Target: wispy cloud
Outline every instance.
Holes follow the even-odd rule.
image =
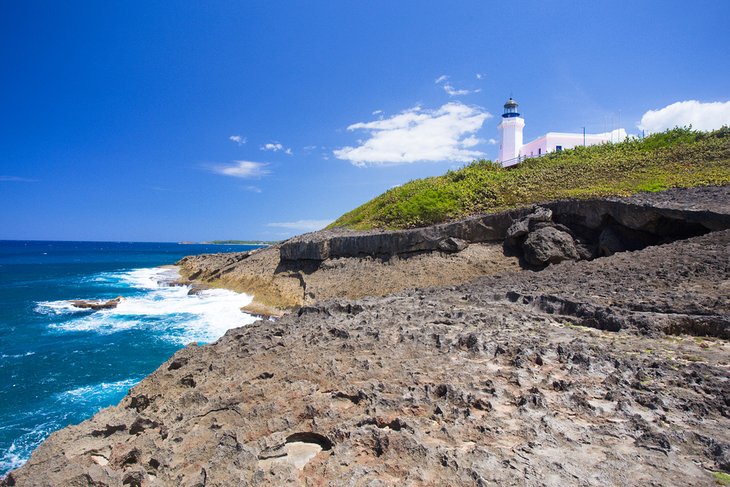
[[[19,182],[32,183],[40,181],[36,179],[15,176],[5,175],[0,175],[0,182]]]
[[[491,138],[486,142],[490,145],[495,145],[497,144],[497,140],[493,138]]]
[[[243,145],[247,143],[247,138],[240,135],[231,135],[228,139],[234,142],[239,146]]]
[[[373,116],[376,116],[381,114],[384,112],[381,110],[374,110],[372,113]]]
[[[267,143],[260,147],[260,150],[264,151],[279,152],[283,152],[288,155],[292,155],[293,153],[292,149],[286,147],[282,144],[278,142],[270,142],[272,143]]]
[[[234,161],[230,164],[220,164],[208,166],[208,169],[215,173],[227,176],[241,178],[251,178],[260,177],[269,174],[270,172],[266,167],[268,163],[245,161]]]
[[[674,103],[657,110],[650,110],[644,113],[638,127],[649,132],[658,132],[678,126],[692,125],[694,129],[707,131],[717,129],[725,125],[730,125],[730,101],[724,102],[709,102],[705,103],[695,100],[687,100]]]
[[[485,154],[472,148],[482,141],[476,137],[476,133],[491,115],[482,109],[457,102],[450,102],[437,109],[429,110],[418,107],[411,108],[389,118],[368,122],[355,123],[347,127],[349,131],[364,130],[370,137],[363,141],[359,141],[356,147],[348,146],[332,151],[337,158],[349,161],[358,166],[378,164],[399,164],[423,161],[441,161],[468,162]]]
[[[250,192],[257,193],[262,193],[262,189],[256,186],[250,185],[248,186],[244,186],[243,189]]]
[[[267,227],[282,228],[298,231],[314,231],[322,229],[334,221],[331,219],[304,219],[290,222],[273,222],[266,225]]]
[[[484,79],[484,75],[480,73],[476,73],[475,76],[475,77],[477,80],[481,80]]]
[[[449,81],[448,83],[449,76],[443,75],[434,80],[435,84],[440,84],[446,93],[450,96],[462,96],[470,94],[477,93],[481,91],[481,89],[467,90],[469,89],[456,89]],[[482,78],[477,77],[478,80]]]
[[[453,87],[450,83],[445,83],[443,86],[444,91],[451,96],[461,96],[480,92],[481,89],[470,90],[466,89],[457,89]]]

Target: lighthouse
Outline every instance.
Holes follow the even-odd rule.
[[[523,129],[525,125],[524,120],[517,111],[518,103],[510,97],[504,105],[504,111],[501,122],[498,127],[500,134],[499,161],[503,163],[519,157],[523,144]]]
[[[581,133],[549,132],[523,145],[523,129],[526,123],[517,111],[518,103],[510,97],[504,105],[504,112],[498,128],[500,133],[500,141],[498,161],[505,167],[517,164],[528,158],[537,157],[556,152],[581,146],[590,146],[598,144],[622,142],[628,135],[624,128],[615,128],[609,132],[593,134]]]

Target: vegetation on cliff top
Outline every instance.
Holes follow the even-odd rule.
[[[730,128],[726,127],[712,132],[695,131],[690,128],[674,128],[642,139],[628,139],[620,143],[575,148],[527,160],[517,167],[504,169],[497,163],[485,160],[476,161],[456,171],[449,171],[443,176],[414,180],[388,191],[340,217],[330,227],[344,226],[356,229],[383,228],[395,229],[429,225],[474,214],[494,212],[555,199],[579,199],[610,196],[626,196],[640,192],[657,191],[677,187],[730,184]]]

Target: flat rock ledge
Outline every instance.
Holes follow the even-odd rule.
[[[330,486],[461,485],[579,486],[715,485],[718,472],[730,473],[730,346],[726,340],[730,321],[730,229],[593,260],[565,261],[538,272],[511,272],[481,278],[469,283],[436,289],[407,290],[384,297],[320,302],[274,321],[263,321],[230,331],[213,345],[185,347],[133,389],[119,405],[102,410],[90,420],[55,433],[35,451],[28,463],[5,478],[0,485],[137,486],[326,485]]]

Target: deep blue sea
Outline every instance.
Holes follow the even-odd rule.
[[[250,323],[255,320],[239,310],[252,299],[248,296],[224,290],[211,290],[189,296],[187,287],[172,287],[158,284],[176,271],[157,267],[175,262],[185,255],[248,250],[254,246],[186,245],[170,243],[131,243],[0,241],[0,478],[26,461],[35,447],[52,432],[67,425],[82,422],[101,408],[118,403],[129,389],[188,342],[211,342],[223,335],[227,329]],[[110,299],[118,296],[126,298],[114,309],[94,312],[73,307],[67,300],[80,299]]]

